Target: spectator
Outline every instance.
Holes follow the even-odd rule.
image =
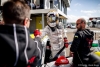
[[[73,57],[73,67],[83,67],[83,65],[87,65],[88,63],[89,58],[88,55],[90,53],[90,49],[92,44],[93,38],[93,32],[88,29],[85,29],[86,23],[85,19],[81,18],[79,18],[76,22],[77,32],[75,33],[73,41],[70,49],[71,53],[71,54]]]
[[[25,2],[29,5],[30,4],[30,0],[25,0]]]
[[[36,5],[36,9],[39,9],[40,7],[40,5]]]
[[[36,67],[36,66],[38,62],[41,58],[41,52],[42,48],[38,46],[41,44],[38,44],[33,40],[30,38],[29,32],[27,28],[29,28],[30,22],[30,9],[28,5],[23,1],[18,0],[14,0],[12,1],[8,1],[3,4],[3,11],[2,9],[3,13],[2,14],[4,23],[5,23],[4,25],[0,25],[0,43],[2,43],[0,49],[0,67]]]
[[[44,4],[40,4],[40,9],[44,9]]]
[[[31,1],[30,5],[32,9],[36,9],[36,6],[33,1],[32,3]]]

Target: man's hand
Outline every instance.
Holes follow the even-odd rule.
[[[73,57],[74,53],[75,52],[71,52],[71,50],[69,56]]]
[[[64,45],[67,49],[68,48],[68,44],[69,46],[68,41],[66,36],[64,39]]]

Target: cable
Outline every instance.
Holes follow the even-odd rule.
[[[79,58],[82,64],[83,64],[83,63],[78,53],[77,51],[77,53]]]
[[[82,64],[83,64],[83,63],[78,53],[77,51],[77,53],[79,58]],[[87,67],[89,66],[84,66]]]

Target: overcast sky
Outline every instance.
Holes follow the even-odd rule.
[[[67,10],[67,12],[68,20],[66,21],[71,22],[77,22],[75,21],[79,18],[85,18],[87,22],[88,20],[88,18],[91,17],[100,17],[100,0],[72,0],[70,6]]]

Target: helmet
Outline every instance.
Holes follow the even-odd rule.
[[[37,29],[35,30],[34,31],[34,35],[36,38],[36,36],[41,34],[39,30]]]
[[[60,56],[56,61],[55,64],[56,66],[60,66],[63,67],[60,65],[63,65],[65,67],[68,63],[69,65],[69,60],[65,57],[64,56]]]
[[[48,23],[57,22],[59,18],[59,16],[58,12],[54,11],[49,11],[47,15],[47,21]]]

